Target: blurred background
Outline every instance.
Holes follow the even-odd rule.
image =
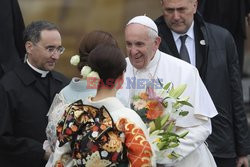
[[[94,30],[102,30],[110,32],[118,41],[120,46],[125,52],[124,41],[124,26],[133,16],[145,14],[153,19],[155,19],[161,15],[160,0],[19,0],[20,7],[23,15],[24,20],[26,25],[35,20],[48,20],[57,24],[60,28],[63,41],[63,45],[66,49],[56,66],[56,70],[61,72],[70,78],[77,75],[76,68],[69,63],[70,57],[78,53],[79,42],[84,34]],[[244,99],[245,103],[250,103],[249,93],[250,95],[250,27],[248,27],[248,38],[245,43],[245,54],[244,71],[248,76],[242,80],[243,85]]]
[[[137,15],[145,14],[154,19],[161,14],[160,7],[160,1],[156,0],[108,0],[19,0],[19,4],[23,15],[24,21],[26,25],[35,20],[48,20],[58,25],[61,30],[63,45],[66,49],[64,53],[57,64],[56,69],[70,78],[78,74],[74,66],[70,65],[69,60],[71,56],[78,53],[79,42],[84,34],[94,30],[102,30],[110,32],[118,41],[121,48],[125,51],[123,34],[124,26],[128,20]]]

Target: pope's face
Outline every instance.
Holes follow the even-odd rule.
[[[159,42],[157,41],[160,39],[153,39],[149,37],[149,32],[148,28],[140,24],[131,24],[126,27],[125,32],[125,38],[127,54],[132,65],[137,69],[142,69],[146,67],[152,59],[153,58],[155,53],[159,46]]]
[[[190,27],[193,21],[194,14],[196,13],[197,7],[197,1],[195,0],[162,0],[161,3],[164,18],[167,25],[170,29],[177,33],[182,34],[186,33]]]

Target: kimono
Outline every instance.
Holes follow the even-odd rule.
[[[57,133],[58,138],[53,156],[53,160],[50,164],[57,166],[61,165],[66,166],[117,166],[123,159],[128,158],[129,166],[154,166],[153,152],[150,144],[148,141],[148,134],[146,126],[136,112],[123,106],[121,102],[116,97],[110,97],[99,101],[94,102],[89,98],[83,102],[81,100],[73,103],[66,108],[63,118],[58,122]]]
[[[156,157],[157,164],[161,164],[167,166],[178,166],[187,167],[191,166],[196,167],[202,166],[203,167],[211,167],[216,166],[213,158],[207,147],[204,143],[207,138],[212,132],[210,118],[214,117],[217,113],[216,109],[202,81],[196,68],[190,64],[166,54],[158,50],[157,50],[154,57],[146,68],[137,70],[133,67],[128,58],[127,59],[127,67],[125,75],[125,81],[121,90],[118,91],[117,96],[126,106],[130,106],[134,95],[146,89],[148,84],[156,90],[162,88],[161,84],[166,84],[170,82],[175,86],[182,84],[187,84],[186,90],[182,93],[184,97],[189,97],[189,101],[193,106],[192,108],[188,106],[184,106],[184,110],[190,111],[187,116],[176,119],[176,127],[179,127],[183,131],[190,131],[185,138],[180,140],[180,145],[172,150],[181,154],[181,157],[174,159]],[[193,162],[200,162],[193,165],[189,165]],[[207,162],[202,160],[207,159]]]
[[[71,80],[70,84],[65,87],[57,94],[55,96],[49,110],[47,114],[48,118],[48,124],[46,128],[46,133],[47,139],[44,143],[44,147],[45,149],[49,149],[53,152],[52,153],[47,163],[47,166],[51,166],[51,162],[53,158],[53,154],[55,147],[57,139],[56,131],[56,127],[64,112],[66,107],[70,104],[80,99],[84,100],[85,99],[90,96],[91,96],[95,95],[96,91],[95,89],[87,89],[87,82],[86,80],[82,80],[79,78],[75,77]]]

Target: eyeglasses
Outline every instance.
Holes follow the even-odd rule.
[[[56,47],[54,46],[50,46],[44,47],[37,44],[35,44],[33,45],[39,46],[39,47],[44,49],[51,55],[56,54],[54,53],[59,53],[60,55],[64,53],[65,49],[63,46]]]

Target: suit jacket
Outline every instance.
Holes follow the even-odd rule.
[[[45,129],[47,125],[47,113],[52,102],[54,95],[60,91],[68,82],[69,80],[59,73],[52,71],[48,80],[49,84],[49,88],[42,85],[41,82],[38,82],[34,72],[27,64],[22,63],[3,76],[0,82],[0,97],[1,101],[0,106],[0,162],[1,166],[16,167],[25,167],[29,166],[36,167],[44,166],[45,162],[42,161],[44,155],[43,144],[44,140],[46,140]]]
[[[243,99],[241,82],[238,61],[238,57],[234,41],[232,36],[228,31],[221,27],[211,24],[205,23],[198,13],[196,13],[194,19],[195,48],[196,50],[196,66],[207,89],[210,94],[219,114],[216,117],[212,118],[212,127],[213,131],[211,136],[207,140],[209,148],[213,155],[217,157],[228,158],[249,154],[250,152],[250,146],[248,140],[248,129],[246,116],[243,107]],[[179,58],[179,55],[171,32],[165,23],[162,15],[155,21],[159,30],[159,36],[163,39],[159,49],[164,52]],[[205,45],[202,44],[204,41]],[[203,42],[199,41],[204,40]]]
[[[0,77],[1,79],[2,75],[14,67],[16,63],[20,61],[20,59],[23,60],[25,53],[25,49],[23,39],[24,23],[18,2],[17,0],[1,0],[0,3],[0,22],[2,23],[0,27]]]

